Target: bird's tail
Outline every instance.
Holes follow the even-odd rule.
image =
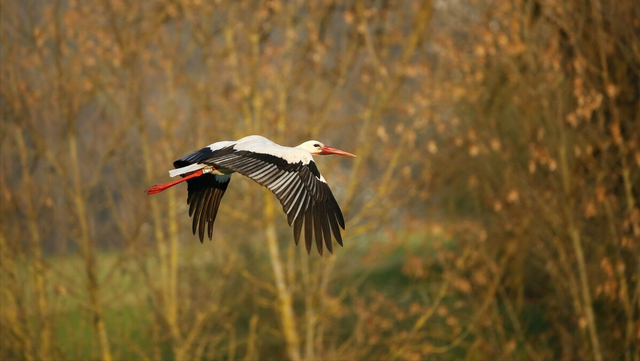
[[[174,177],[199,170],[206,167],[206,165],[204,164],[195,163],[187,166],[171,170],[169,173],[170,177]]]

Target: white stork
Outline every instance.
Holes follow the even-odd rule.
[[[281,203],[289,225],[293,225],[294,241],[298,245],[304,222],[305,244],[309,254],[314,233],[318,252],[321,256],[323,252],[323,240],[329,252],[333,252],[331,232],[339,244],[343,245],[339,226],[345,230],[344,219],[340,208],[324,178],[314,163],[312,155],[327,155],[332,154],[355,157],[353,154],[325,145],[319,141],[311,140],[294,147],[281,146],[261,136],[251,135],[235,141],[223,141],[217,142],[173,162],[175,168],[169,172],[171,177],[180,176],[184,178],[173,182],[152,186],[145,192],[149,195],[158,193],[183,181],[187,181],[189,215],[193,217],[192,229],[193,235],[197,229],[202,243],[206,227],[208,238],[212,240],[213,226],[221,200],[228,186],[232,173],[237,172],[248,177],[272,191]]]

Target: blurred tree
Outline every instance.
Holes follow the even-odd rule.
[[[640,213],[638,206],[640,175],[640,10],[633,0],[612,2],[551,0],[442,2],[422,1],[154,1],[101,0],[92,2],[2,0],[0,16],[0,263],[1,267],[0,358],[5,359],[330,359],[640,359],[637,343],[640,320]],[[142,190],[164,177],[173,160],[211,142],[257,133],[291,146],[313,137],[358,154],[355,160],[319,159],[346,216],[345,248],[328,257],[308,256],[294,245],[271,193],[237,177],[224,199],[213,242],[200,245],[191,234],[183,194],[178,190],[147,198]]]

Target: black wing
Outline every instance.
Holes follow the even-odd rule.
[[[239,150],[201,161],[201,163],[210,164],[217,168],[226,168],[244,175],[271,190],[279,200],[287,217],[289,225],[293,224],[294,240],[297,245],[304,225],[305,243],[308,254],[315,237],[318,253],[323,254],[323,241],[329,252],[333,252],[331,233],[342,247],[340,228],[345,229],[344,219],[339,206],[326,182],[324,182],[314,162],[310,161],[307,165],[300,162],[292,164],[281,158],[268,154]]]
[[[216,218],[221,200],[229,184],[231,175],[224,175],[204,174],[204,175],[187,180],[187,191],[188,189],[187,203],[189,206],[189,216],[193,218],[192,231],[195,236],[197,229],[201,244],[203,241],[206,227],[208,237],[211,241],[213,233],[213,225]],[[228,147],[212,152],[210,148],[205,148],[184,157],[174,162],[174,167],[177,168],[188,166],[190,164],[197,163],[213,156],[230,152],[232,147]]]
[[[206,226],[208,237],[211,241],[213,232],[213,225],[216,218],[221,200],[228,186],[230,179],[230,175],[222,175],[205,174],[201,176],[187,180],[188,190],[187,204],[189,205],[189,216],[193,218],[192,231],[195,236],[197,228],[200,241],[203,242],[205,230]]]

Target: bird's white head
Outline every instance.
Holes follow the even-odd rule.
[[[345,156],[352,157],[356,157],[356,155],[341,150],[336,148],[325,145],[321,142],[315,140],[311,140],[303,143],[297,146],[296,148],[302,149],[307,151],[313,155],[328,155],[332,154]]]

